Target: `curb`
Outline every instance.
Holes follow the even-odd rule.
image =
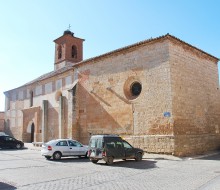
[[[192,157],[188,157],[187,160],[192,160],[204,158],[211,156],[214,156],[220,154],[219,150],[218,152],[214,152],[203,155],[200,155]]]

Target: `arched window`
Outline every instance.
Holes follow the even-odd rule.
[[[58,59],[61,59],[62,57],[62,48],[60,44],[57,49],[58,55]]]
[[[77,58],[77,49],[75,45],[73,45],[72,48],[72,58]]]

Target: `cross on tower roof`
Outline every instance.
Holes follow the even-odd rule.
[[[69,23],[68,30],[70,30],[71,26]]]

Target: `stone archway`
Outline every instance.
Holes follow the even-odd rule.
[[[33,121],[30,121],[27,128],[26,132],[27,136],[27,142],[30,142],[31,143],[35,141],[35,125]]]
[[[41,140],[40,138],[41,134],[40,134],[41,132],[39,126],[41,120],[40,115],[40,107],[33,107],[35,108],[31,108],[23,110],[22,109],[23,113],[23,141],[26,142],[33,142]]]

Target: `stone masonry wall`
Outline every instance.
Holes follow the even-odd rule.
[[[4,112],[0,112],[0,120],[3,120],[4,118]]]
[[[170,60],[172,88],[173,109],[172,113],[174,122],[175,148],[175,155],[185,155],[196,154],[215,149],[220,146],[220,137],[219,102],[218,68],[215,60],[195,50],[193,51],[186,46],[183,46],[174,42],[170,42]]]
[[[147,135],[143,136],[129,136],[131,137],[122,136],[122,138],[129,142],[131,144],[136,147],[141,148],[150,153],[155,153],[170,154],[174,154],[175,141],[175,137],[172,135]]]
[[[79,130],[80,138],[83,143],[87,143],[91,134],[115,133],[129,138],[131,143],[148,151],[153,152],[161,152],[172,153],[174,148],[173,137],[173,123],[172,116],[168,117],[164,117],[164,112],[171,112],[172,108],[170,76],[168,48],[168,41],[163,41],[158,43],[154,43],[128,50],[117,55],[111,56],[100,60],[85,64],[79,68],[80,76],[80,81],[78,85],[79,109]],[[142,93],[135,99],[130,98],[126,93],[130,91],[130,84],[135,81],[139,81],[142,85]]]

